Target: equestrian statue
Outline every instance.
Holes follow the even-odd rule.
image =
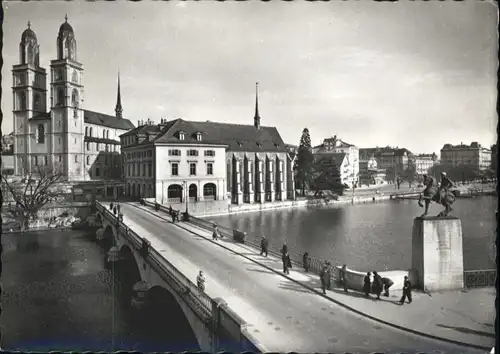
[[[425,187],[419,198],[418,203],[420,207],[424,207],[421,201],[425,201],[425,212],[420,216],[423,217],[427,215],[430,203],[434,202],[442,205],[446,208],[438,214],[437,217],[447,217],[452,210],[451,205],[455,202],[456,198],[452,191],[450,190],[453,186],[452,181],[447,176],[445,172],[441,172],[441,180],[438,186],[436,179],[430,176],[423,175],[423,183]]]

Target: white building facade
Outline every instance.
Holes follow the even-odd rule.
[[[469,145],[462,144],[458,145],[445,144],[441,150],[441,163],[453,166],[466,165],[473,166],[481,170],[485,170],[491,168],[491,159],[492,153],[490,149],[483,147],[478,142],[473,142]]]

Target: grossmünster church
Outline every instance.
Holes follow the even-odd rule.
[[[13,66],[13,105],[14,149],[15,158],[14,163],[15,175],[23,176],[41,166],[62,173],[69,181],[118,180],[122,174],[119,136],[133,128],[133,124],[122,116],[122,109],[119,76],[118,81],[117,99],[114,116],[84,109],[84,97],[83,64],[77,61],[77,43],[75,33],[66,16],[65,20],[60,26],[57,36],[57,49],[54,59],[50,61],[50,78],[40,62],[40,48],[37,37],[30,24],[22,34],[19,46],[19,63]]]

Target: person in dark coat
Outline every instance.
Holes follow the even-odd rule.
[[[308,252],[305,252],[303,256],[303,266],[306,273],[309,271],[310,265],[311,260],[310,260]]]
[[[118,214],[120,214],[121,206],[122,205],[118,204],[116,205]]]
[[[117,208],[115,205],[113,208],[113,214],[116,215],[117,215]]]
[[[326,288],[329,290],[331,290],[331,264],[328,260],[326,263]]]
[[[366,297],[369,297],[370,292],[371,284],[370,278],[371,274],[370,272],[367,272],[367,274],[364,278],[364,284],[363,289]]]
[[[383,282],[381,276],[375,271],[373,271],[374,278],[373,279],[372,288],[372,292],[377,295],[377,299],[379,299],[383,289]]]
[[[288,253],[288,248],[286,242],[282,245],[281,253],[283,254]]]
[[[404,279],[403,293],[402,297],[400,301],[400,304],[403,305],[406,298],[408,298],[408,303],[411,303],[412,301],[411,287],[411,283],[407,276],[405,276]]]
[[[344,290],[344,292],[348,293],[348,282],[346,278],[346,265],[344,264],[341,269],[340,272],[340,280],[343,286]]]
[[[321,286],[323,293],[324,294],[326,294],[327,275],[327,267],[325,262],[320,272],[320,276]]]
[[[382,279],[384,290],[384,295],[385,297],[389,297],[389,288],[395,283],[392,280],[386,277],[382,278]]]
[[[289,268],[291,264],[290,258],[288,253],[282,253],[283,271],[285,274],[289,274]]]
[[[217,225],[215,222],[213,225],[213,230],[212,239],[214,240],[218,240],[218,230]]]
[[[266,258],[268,255],[268,241],[265,236],[262,236],[261,243],[261,251],[260,255],[262,256],[263,254]]]

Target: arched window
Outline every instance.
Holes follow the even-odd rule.
[[[32,65],[34,64],[34,60],[33,45],[34,44],[30,43],[28,45],[28,51],[27,49],[28,54],[27,63]]]
[[[102,137],[104,140],[106,133],[106,132],[104,129],[102,132]]]
[[[87,142],[86,145],[87,152],[88,151],[90,150],[90,142]]]
[[[77,83],[78,83],[78,75],[76,70],[73,70],[72,77],[72,82]]]
[[[93,129],[94,128],[90,127],[89,132],[89,136],[92,137]]]
[[[88,129],[90,128],[86,127],[85,128],[85,136],[88,136]]]
[[[86,160],[87,165],[90,165],[90,156],[87,156],[86,158],[87,162]]]
[[[79,97],[78,92],[75,88],[72,93],[72,106],[74,107],[78,107],[79,105]]]
[[[106,138],[109,139],[109,130],[107,130],[106,134]]]
[[[45,143],[45,129],[43,124],[39,124],[37,128],[37,143],[41,144]]]
[[[18,107],[22,110],[26,109],[27,107],[26,97],[26,93],[25,92],[21,92],[20,95],[20,107]]]
[[[57,105],[64,105],[64,92],[62,88],[57,88]]]

